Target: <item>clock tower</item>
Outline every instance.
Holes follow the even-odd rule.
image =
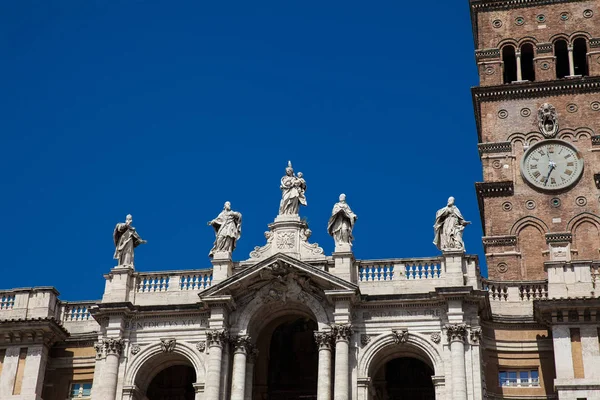
[[[485,333],[497,342],[485,352],[487,392],[501,396],[546,396],[558,394],[560,399],[600,398],[600,385],[596,385],[592,396],[586,392],[588,383],[600,381],[600,355],[597,325],[600,320],[600,305],[595,288],[600,254],[600,0],[470,0],[471,18],[480,85],[472,89],[473,100],[479,143],[478,147],[483,169],[483,182],[475,183],[484,235],[483,241],[488,272],[487,286],[493,315]]]

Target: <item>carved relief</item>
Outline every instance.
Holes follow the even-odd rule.
[[[430,337],[433,342],[437,344],[440,343],[441,339],[441,335],[440,332],[433,332]]]
[[[104,347],[103,343],[101,340],[94,343],[93,346],[96,352],[96,359],[101,359],[103,355],[103,351]]]
[[[204,352],[206,349],[206,341],[201,341],[196,344],[197,351],[198,350],[200,352]]]
[[[232,338],[232,342],[234,346],[234,350],[235,352],[250,353],[254,347],[251,342],[251,340],[250,336],[234,336],[236,337]]]
[[[397,330],[392,330],[392,334],[394,335],[394,342],[397,344],[402,344],[407,342],[408,340],[409,332],[408,334],[408,329],[404,328]]]
[[[105,339],[102,341],[104,349],[107,355],[112,354],[121,355],[124,343],[123,339],[117,338],[118,339],[110,338],[109,339]]]
[[[333,335],[335,336],[337,342],[338,341],[343,340],[348,341],[352,335],[353,334],[353,330],[352,329],[351,324],[335,324],[331,326]]]
[[[333,339],[333,334],[330,332],[316,331],[318,332],[314,332],[314,337],[319,349],[331,349],[331,347]]]
[[[361,344],[364,346],[371,342],[371,336],[367,334],[361,334],[360,341],[361,339]]]
[[[131,354],[134,355],[138,354],[141,350],[141,346],[140,348],[139,344],[133,344],[131,347]]]
[[[278,249],[292,249],[295,245],[295,236],[293,232],[282,232],[277,235],[276,241],[276,245]]]
[[[472,328],[470,332],[470,340],[472,344],[479,344],[481,340],[482,334],[482,329],[479,327],[474,327],[476,328]]]
[[[176,339],[171,338],[167,338],[165,339],[161,339],[161,343],[160,344],[162,352],[167,353],[171,352],[174,350],[176,343]]]
[[[207,330],[206,334],[207,336],[207,342],[208,346],[217,346],[222,347],[229,338],[229,333],[227,329],[214,329],[212,330]]]
[[[558,131],[559,127],[557,117],[557,113],[555,107],[548,103],[543,103],[538,110],[538,127],[541,133],[547,138],[551,138],[555,136]]]

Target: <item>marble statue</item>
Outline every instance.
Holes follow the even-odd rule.
[[[124,265],[133,266],[134,260],[134,248],[141,244],[147,243],[147,241],[141,239],[135,228],[131,226],[132,220],[132,215],[130,214],[126,216],[126,223],[119,223],[114,227],[113,236],[115,247],[114,259],[119,260],[119,265]]]
[[[239,240],[241,234],[242,214],[231,210],[231,205],[228,200],[224,205],[223,211],[214,219],[208,222],[208,225],[213,227],[215,231],[216,237],[213,247],[209,253],[209,257],[213,257],[216,252],[225,252],[230,253],[235,249],[237,240]]]
[[[465,220],[458,209],[454,204],[454,198],[450,197],[448,200],[447,206],[437,211],[434,227],[435,235],[433,243],[435,244],[437,248],[443,251],[461,250],[464,251],[464,244],[462,236],[463,231],[466,225],[470,224],[470,222]]]
[[[298,215],[299,208],[300,204],[306,207],[307,203],[305,195],[306,187],[306,182],[303,177],[303,173],[300,173],[296,176],[292,167],[291,161],[288,161],[288,166],[286,169],[286,175],[281,180],[282,199],[281,199],[279,211],[279,215]]]
[[[346,194],[340,194],[339,198],[339,202],[334,205],[332,214],[329,220],[327,229],[329,234],[333,237],[336,245],[345,244],[351,245],[353,239],[352,232],[354,224],[358,218],[357,215],[352,212],[349,206],[346,202]]]

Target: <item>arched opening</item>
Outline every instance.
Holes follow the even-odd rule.
[[[534,58],[534,49],[532,43],[526,43],[521,46],[521,64],[522,80],[531,81],[535,81]]]
[[[556,75],[557,79],[561,79],[565,77],[570,75],[569,61],[568,52],[567,41],[560,39],[562,40],[557,40],[554,44],[554,53],[556,60]]]
[[[193,385],[196,381],[196,374],[193,367],[184,365],[175,365],[164,369],[155,376],[150,383],[146,392],[146,397],[150,400],[194,400],[195,396],[195,390]]]
[[[252,399],[282,400],[305,399],[316,399],[318,374],[318,349],[314,337],[314,331],[318,330],[317,324],[313,319],[304,315],[294,314],[277,318],[265,326],[261,331],[257,341],[257,345],[260,356],[256,361]]]
[[[517,80],[517,67],[516,54],[515,47],[511,45],[507,45],[502,48],[502,57],[504,72],[503,70],[503,75],[504,83],[511,83]]]
[[[377,400],[403,400],[407,399],[422,400],[435,400],[435,392],[432,379],[434,372],[428,364],[416,358],[408,357],[399,357],[388,361],[381,367],[377,371],[373,377],[373,385],[375,389]]]
[[[589,75],[588,71],[587,56],[587,43],[585,38],[581,37],[574,40],[573,45],[573,52],[574,74],[577,75],[585,76]]]

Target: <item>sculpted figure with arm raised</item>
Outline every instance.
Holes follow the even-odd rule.
[[[115,248],[114,259],[119,260],[119,265],[133,266],[134,258],[134,248],[141,244],[147,243],[147,241],[142,239],[132,225],[132,215],[130,214],[126,216],[126,222],[117,224],[113,232],[113,237]]]
[[[207,223],[215,229],[216,238],[213,247],[209,253],[209,257],[213,257],[216,252],[228,252],[230,253],[235,249],[237,240],[241,237],[241,232],[242,214],[231,210],[231,204],[227,201],[224,205],[223,211],[214,219]]]
[[[462,236],[465,226],[471,223],[465,220],[459,210],[454,203],[454,198],[451,196],[448,200],[447,206],[437,211],[434,227],[435,236],[433,242],[441,251],[464,250],[464,244]]]

